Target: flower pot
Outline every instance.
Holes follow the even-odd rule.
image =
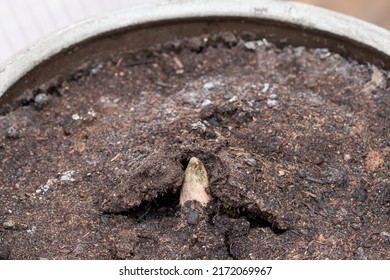
[[[81,22],[73,25],[37,42],[29,48],[16,55],[2,65],[0,71],[2,83],[0,88],[1,104],[9,102],[28,87],[40,84],[54,74],[66,73],[84,61],[120,50],[125,51],[143,48],[151,44],[185,36],[192,36],[217,30],[249,30],[280,45],[300,45],[326,48],[362,62],[370,63],[389,69],[389,31],[360,20],[323,9],[298,3],[269,1],[246,1],[244,6],[240,0],[223,3],[216,1],[200,1],[196,3],[184,3],[187,1],[174,1],[169,3],[147,8],[125,10]]]
[[[5,233],[0,244],[0,258],[47,258],[116,259],[120,258],[181,259],[217,258],[222,259],[293,259],[390,258],[386,243],[389,234],[386,230],[389,184],[388,177],[389,159],[388,136],[389,126],[388,85],[390,65],[390,32],[375,26],[343,15],[302,4],[278,1],[248,1],[199,1],[192,3],[182,1],[122,11],[81,22],[41,40],[0,67],[0,88],[3,136],[0,148],[2,163],[0,217],[0,230]],[[179,203],[180,189],[184,181],[190,190],[192,178],[187,178],[186,168],[197,168],[203,164],[200,184],[208,193],[202,203],[196,201]]]

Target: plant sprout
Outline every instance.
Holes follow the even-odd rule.
[[[182,206],[188,201],[198,201],[202,206],[206,206],[209,201],[211,200],[211,196],[206,192],[206,188],[208,188],[208,177],[207,172],[202,162],[196,157],[192,157],[189,162],[185,171],[185,176],[183,184],[180,195],[180,205]]]

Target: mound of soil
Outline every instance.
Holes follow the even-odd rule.
[[[152,46],[149,50],[114,55],[108,60],[91,62],[82,66],[69,77],[59,77],[23,94],[16,108],[0,116],[0,160],[0,259],[335,259],[390,259],[390,253],[390,74],[371,65],[363,65],[326,50],[301,47],[280,48],[251,34],[220,33]],[[194,201],[179,207],[179,194],[188,160],[195,155],[203,162],[209,175],[211,202],[204,208]]]

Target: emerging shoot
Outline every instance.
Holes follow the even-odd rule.
[[[185,171],[185,176],[183,184],[180,195],[180,205],[182,206],[188,201],[198,201],[202,206],[206,206],[211,199],[210,195],[206,192],[206,188],[208,188],[208,179],[207,172],[204,166],[200,160],[196,157],[192,157],[189,162],[187,167]]]

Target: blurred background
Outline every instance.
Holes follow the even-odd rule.
[[[390,29],[390,0],[297,0],[294,2],[301,2],[318,6],[353,16],[375,24],[381,26],[385,28]]]
[[[0,64],[16,52],[30,45],[32,42],[61,28],[88,17],[108,12],[112,10],[128,7],[161,2],[163,0],[11,0],[0,0]],[[296,2],[302,2],[319,6],[357,17],[376,24],[385,28],[390,29],[390,0],[296,0]],[[289,1],[287,0],[278,0],[281,1]]]

